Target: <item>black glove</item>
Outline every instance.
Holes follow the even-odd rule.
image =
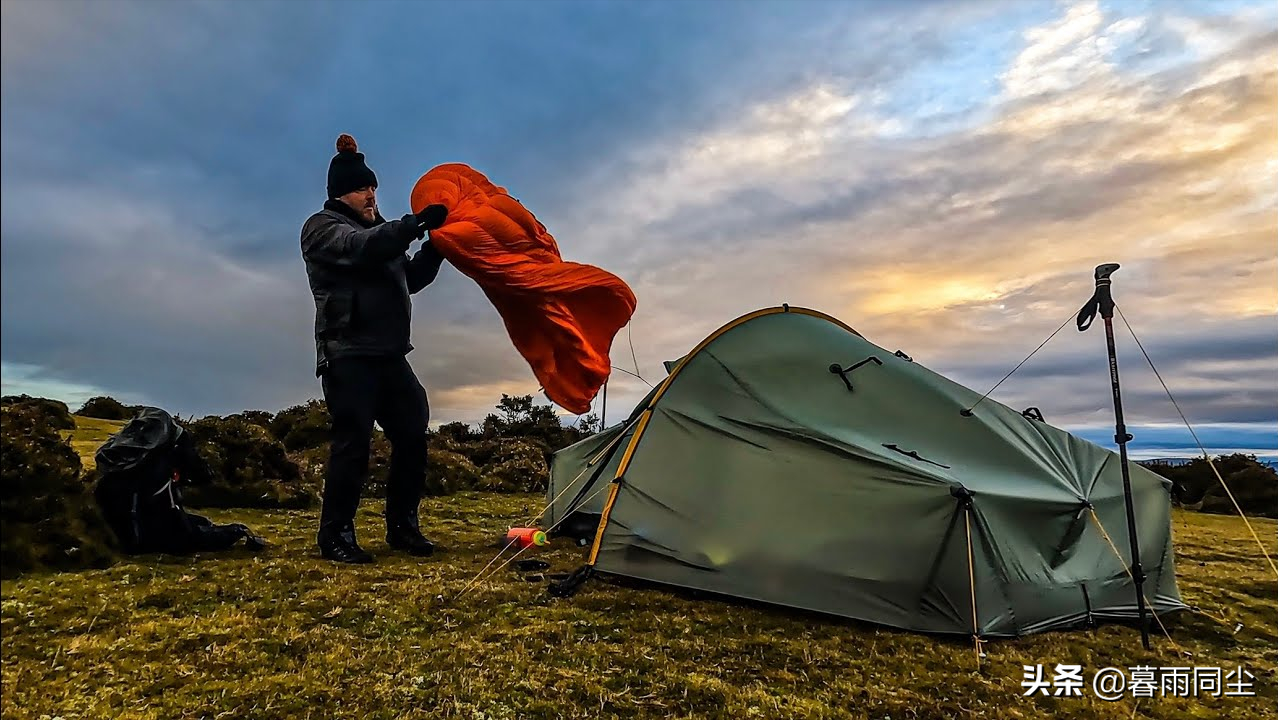
[[[441,204],[434,204],[428,206],[416,215],[419,225],[426,230],[433,230],[442,226],[446,221],[448,213],[447,207]]]

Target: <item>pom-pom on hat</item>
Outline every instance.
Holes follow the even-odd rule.
[[[364,153],[358,152],[357,143],[351,135],[342,133],[336,141],[337,154],[332,158],[328,172],[327,189],[329,198],[337,198],[350,192],[369,186],[376,187],[378,183],[375,173],[366,165]]]

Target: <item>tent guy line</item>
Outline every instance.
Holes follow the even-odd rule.
[[[1121,308],[1116,306],[1116,310],[1145,358],[1189,431],[1203,456],[1251,534],[1256,541],[1276,580],[1278,580],[1278,567],[1275,563],[1230,489],[1192,426],[1186,417],[1180,405],[1175,399],[1166,383],[1130,324],[1122,314]]]
[[[622,436],[618,435],[613,441],[586,463],[576,477],[566,484],[563,489],[527,521],[529,525],[539,523],[547,510],[565,494],[602,457],[614,447]],[[489,568],[507,551],[515,544],[516,540],[512,540],[505,545],[486,566],[452,598],[453,603],[460,598],[473,586],[479,583]],[[516,555],[488,574],[489,578],[497,573],[527,548],[522,548]],[[554,531],[560,523],[556,523],[545,529],[547,535]],[[561,523],[566,517],[558,521]]]

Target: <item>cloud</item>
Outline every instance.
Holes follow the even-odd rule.
[[[650,169],[601,194],[610,204],[589,211],[620,222],[582,222],[577,234],[611,239],[624,277],[633,277],[639,289],[640,317],[665,329],[644,331],[649,364],[677,356],[724,321],[756,307],[788,301],[829,310],[888,347],[904,347],[961,371],[967,358],[984,357],[999,361],[963,377],[986,388],[1019,360],[1090,296],[1093,265],[1119,260],[1118,297],[1152,348],[1178,335],[1204,339],[1195,359],[1233,358],[1256,338],[1211,332],[1233,319],[1262,319],[1261,340],[1278,345],[1271,326],[1278,309],[1273,238],[1278,226],[1274,189],[1278,137],[1271,110],[1278,94],[1278,33],[1253,28],[1211,57],[1186,56],[1154,73],[1129,74],[1110,57],[1137,38],[1165,37],[1180,26],[1162,19],[1110,18],[1089,2],[1026,34],[1027,45],[1003,75],[1006,92],[994,99],[988,122],[927,138],[904,135],[861,92],[828,79],[746,109],[722,127],[662,141],[667,150]],[[1183,382],[1186,400],[1203,420],[1273,419],[1273,353],[1239,370],[1238,387],[1197,390],[1198,382],[1175,354],[1168,358],[1173,388]],[[1085,404],[1066,403],[1064,421],[1084,420],[1107,399],[1100,385]],[[1045,396],[1068,398],[1077,390],[1065,383],[1042,386]],[[1145,413],[1158,398],[1153,392],[1133,395],[1136,412]]]
[[[1045,93],[1069,90],[1111,69],[1106,57],[1112,42],[1111,35],[1124,35],[1139,29],[1143,21],[1137,18],[1124,19],[1106,28],[1104,16],[1097,1],[1074,3],[1060,19],[1025,31],[1026,46],[1002,77],[1005,93],[1009,99],[1030,97]]]
[[[39,367],[5,362],[1,366],[0,372],[3,395],[24,395],[61,399],[73,413],[92,397],[112,394],[108,390],[50,375],[46,369]],[[127,404],[134,404],[138,399],[122,393],[116,393],[112,396]]]
[[[2,331],[7,357],[64,377],[95,377],[95,384],[187,412],[208,408],[227,411],[265,401],[278,403],[301,389],[297,373],[285,368],[305,367],[308,329],[290,320],[307,314],[311,298],[261,268],[240,264],[218,252],[216,239],[165,204],[140,201],[98,186],[20,185],[6,191],[6,200],[36,211],[42,222],[10,221],[5,235],[40,237],[41,243],[5,241],[2,294],[6,315]],[[60,210],[68,205],[78,209],[73,215]]]
[[[789,4],[750,3],[726,15],[719,4],[658,6],[547,3],[536,9],[417,5],[298,13],[293,3],[272,4],[246,26],[213,4],[156,15],[172,39],[148,46],[147,6],[44,5],[4,10],[4,359],[119,393],[138,393],[185,413],[283,407],[320,393],[312,374],[311,306],[296,244],[297,227],[315,207],[335,128],[354,131],[370,152],[392,210],[416,176],[435,161],[467,160],[516,192],[556,234],[568,259],[599,264],[632,283],[640,302],[631,328],[637,364],[625,330],[614,345],[613,363],[657,381],[662,361],[677,358],[725,321],[759,307],[788,302],[830,311],[889,349],[899,348],[983,392],[1087,300],[1094,265],[1117,260],[1116,297],[1195,423],[1272,421],[1277,271],[1278,141],[1272,110],[1278,91],[1278,13],[1214,3],[1147,7],[1137,15],[1086,2],[1060,6],[1020,3],[823,5],[797,14]],[[502,393],[536,393],[536,383],[482,292],[449,268],[415,302],[413,362],[431,396],[434,420],[480,420]],[[1109,396],[1097,336],[1068,329],[995,395],[1008,403],[1040,404],[1056,424],[1104,420]],[[1133,418],[1167,418],[1161,387],[1136,372],[1144,362],[1128,346],[1122,359]],[[618,372],[609,385],[609,417],[615,420],[648,391],[646,383]],[[381,55],[328,42],[339,18]],[[468,27],[467,33],[432,33],[428,54],[418,47],[426,27]],[[370,103],[353,102],[334,82],[356,83]],[[391,11],[421,13],[421,23],[385,22]],[[52,44],[78,49],[55,58],[42,49]],[[118,86],[100,83],[98,69],[120,76]],[[295,43],[279,39],[284,25],[297,25]]]

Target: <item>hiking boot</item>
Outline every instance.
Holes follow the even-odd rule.
[[[416,526],[409,525],[397,525],[388,527],[386,541],[394,549],[401,550],[418,557],[426,557],[432,555],[435,550],[435,545],[424,537]]]
[[[347,527],[335,533],[329,534],[321,531],[318,541],[322,556],[326,559],[342,563],[365,564],[373,562],[373,557],[359,546],[356,541],[353,527]]]

